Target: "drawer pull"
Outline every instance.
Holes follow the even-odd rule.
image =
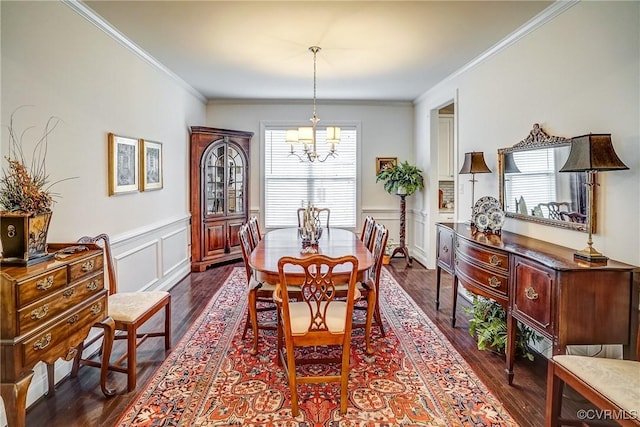
[[[494,266],[500,266],[502,263],[500,259],[496,255],[492,255],[489,260],[490,264]]]
[[[41,350],[47,347],[51,342],[51,333],[47,333],[45,336],[35,342],[34,341],[33,348],[36,352],[37,351]]]
[[[444,253],[448,253],[449,252],[449,248],[445,245],[444,244],[443,248],[442,248]]]
[[[87,284],[87,289],[90,291],[95,291],[98,287],[99,280],[93,280]]]
[[[48,276],[47,278],[39,280],[36,283],[36,287],[37,289],[42,291],[47,290],[53,285],[54,281],[54,277],[52,276]]]
[[[94,268],[94,260],[90,260],[88,261],[83,263],[81,268],[83,272],[88,272],[93,270]]]
[[[79,315],[77,314],[76,314],[72,316],[67,320],[67,322],[70,326],[71,325],[75,324],[79,319]]]
[[[63,292],[63,296],[68,299],[69,298],[71,298],[75,293],[75,288],[71,288],[71,289],[66,290]]]
[[[497,277],[493,276],[489,278],[488,281],[489,286],[493,287],[494,288],[499,288],[501,285],[501,281],[498,280]]]
[[[102,312],[102,304],[100,303],[95,303],[90,309],[91,314],[96,315]]]
[[[459,241],[456,240],[455,245],[457,249],[458,247],[459,249],[460,245]]]
[[[529,287],[525,289],[525,294],[526,298],[530,300],[534,300],[538,299],[539,295],[535,290],[533,287]]]
[[[44,305],[31,311],[31,319],[36,320],[44,318],[47,315],[49,308],[47,304]]]

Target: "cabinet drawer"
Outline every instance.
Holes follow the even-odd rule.
[[[86,337],[92,325],[106,317],[107,303],[106,291],[103,290],[101,296],[83,304],[75,310],[20,345],[24,366],[29,367],[41,360],[54,360],[60,357],[65,357],[71,348],[79,344],[82,338]]]
[[[456,256],[455,261],[455,265],[456,275],[460,276],[461,279],[466,279],[471,281],[478,287],[486,289],[490,293],[498,294],[506,297],[508,294],[508,284],[507,275],[505,275],[483,269],[469,262],[460,256]]]
[[[56,293],[40,300],[35,303],[20,310],[18,319],[19,323],[18,328],[20,334],[26,333],[31,329],[42,325],[59,314],[78,304],[103,288],[104,284],[103,272],[99,271],[98,273],[70,287],[63,289]]]
[[[512,309],[513,315],[529,324],[537,330],[550,336],[553,332],[552,313],[552,293],[555,275],[553,270],[550,270],[532,261],[516,257],[514,261],[514,271],[513,275],[514,283]]]
[[[437,232],[437,261],[438,265],[446,269],[451,273],[453,269],[453,259],[454,249],[453,245],[454,237],[453,231],[449,229],[438,227]]]
[[[67,285],[67,268],[63,266],[54,270],[50,270],[43,274],[24,281],[18,284],[18,307],[22,307],[36,300],[53,293]]]
[[[456,247],[459,252],[479,263],[491,268],[501,271],[505,274],[507,274],[509,267],[509,255],[503,252],[495,251],[482,247],[466,240],[458,238],[460,239],[456,239]]]
[[[103,256],[101,253],[91,257],[82,259],[69,264],[68,269],[69,283],[88,275],[93,274],[98,271],[103,269]]]

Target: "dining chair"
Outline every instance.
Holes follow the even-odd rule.
[[[164,345],[167,350],[171,348],[171,295],[165,291],[118,292],[115,270],[112,257],[110,243],[108,235],[103,233],[94,237],[84,236],[77,241],[82,244],[91,243],[103,247],[107,269],[107,275],[109,283],[108,314],[115,322],[116,335],[113,340],[126,339],[126,352],[123,356],[113,363],[109,361],[98,361],[82,358],[83,349],[99,339],[101,334],[79,345],[72,369],[72,376],[76,376],[80,365],[100,367],[102,363],[109,363],[108,369],[127,374],[127,391],[131,392],[136,388],[137,358],[137,347],[150,337],[164,337]],[[139,328],[155,315],[164,309],[164,330],[155,332],[140,332]],[[122,365],[126,358],[126,366]],[[116,331],[125,332],[120,334]]]
[[[336,382],[340,383],[340,413],[345,414],[347,410],[351,331],[354,302],[359,297],[356,282],[358,267],[358,261],[355,256],[349,255],[337,258],[318,254],[303,258],[281,257],[278,263],[279,275],[280,279],[273,297],[278,306],[278,329],[277,360],[279,365],[286,367],[291,395],[292,414],[295,418],[299,414],[297,383],[317,383]],[[295,348],[325,346],[342,346],[341,356],[322,358],[306,358]],[[349,267],[348,294],[346,299],[339,298],[335,289],[334,272],[337,266]],[[297,364],[311,364],[315,365],[340,364],[340,374],[327,375],[323,370],[315,375],[309,372],[305,375],[295,369]],[[295,300],[289,294],[291,289],[298,291]]]
[[[365,246],[371,250],[371,246],[373,241],[374,229],[376,222],[372,216],[366,216],[363,224],[363,228],[360,236],[362,241]]]
[[[254,248],[250,234],[250,224],[242,224],[238,232],[247,279],[247,293],[248,297],[247,312],[247,317],[242,337],[244,340],[250,327],[253,332],[253,346],[251,352],[254,356],[258,351],[259,329],[266,329],[275,330],[277,326],[265,322],[260,324],[258,317],[258,313],[276,310],[272,297],[275,285],[261,282],[257,280],[253,271],[249,263],[249,256]]]
[[[257,216],[253,216],[249,218],[249,222],[248,223],[253,246],[254,248],[259,243],[262,238],[262,236],[259,228],[259,224]]]
[[[587,420],[584,416],[579,420],[569,420],[561,418],[564,385],[567,385],[598,408],[598,411],[584,412],[584,414],[591,414],[595,417],[607,418],[607,422],[612,420],[623,426],[640,426],[640,328],[636,333],[635,360],[614,359],[565,354],[554,356],[548,360],[547,381],[545,427],[556,427],[564,425],[584,425]]]
[[[325,228],[329,228],[330,208],[320,208],[314,207],[314,217],[319,220],[321,225]],[[302,227],[304,220],[304,213],[306,210],[306,208],[298,208],[297,211],[298,223],[298,227]]]

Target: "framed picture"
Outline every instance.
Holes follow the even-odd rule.
[[[376,160],[376,175],[378,174],[384,169],[390,166],[396,166],[397,164],[397,158],[395,157],[377,157]]]
[[[158,190],[163,188],[163,168],[162,143],[158,142],[148,141],[140,139],[141,148],[140,157],[141,183],[140,190],[143,191]]]
[[[138,191],[139,185],[139,140],[108,133],[108,184],[109,196],[114,195]]]

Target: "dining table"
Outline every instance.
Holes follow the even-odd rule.
[[[285,256],[300,258],[312,255],[303,251],[302,241],[298,228],[284,228],[270,231],[263,236],[249,256],[249,263],[259,281],[275,284],[279,282],[278,261]],[[358,260],[358,281],[365,281],[369,271],[375,262],[372,254],[355,233],[349,230],[338,228],[324,228],[317,246],[317,253],[335,258],[353,254]],[[348,275],[351,269],[348,263],[337,267],[334,271],[335,276],[341,274]]]

